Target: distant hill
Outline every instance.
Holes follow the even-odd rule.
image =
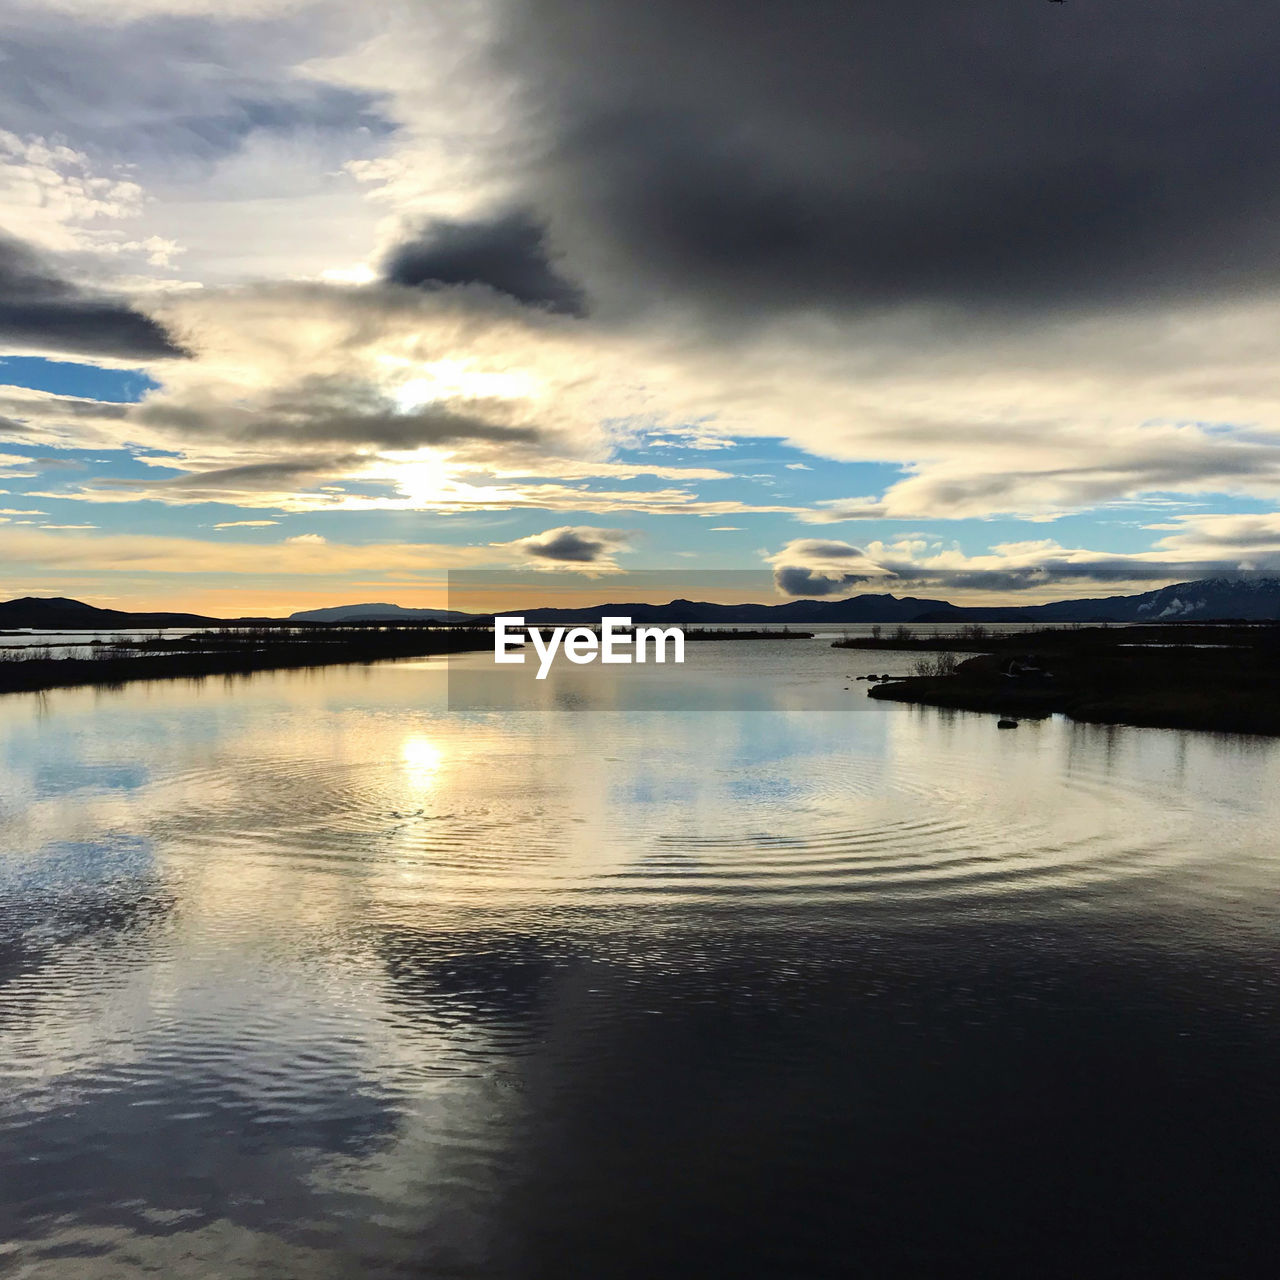
[[[129,630],[193,626],[216,625],[220,620],[200,615],[181,613],[135,613],[94,607],[72,599],[26,597],[0,603],[0,631],[26,628],[55,631],[64,630],[125,629]]]
[[[1035,621],[1050,622],[1157,622],[1230,620],[1265,621],[1280,620],[1280,578],[1266,577],[1239,579],[1219,577],[1176,584],[1135,595],[1070,600],[1038,605],[1002,607],[960,607],[948,605],[921,615],[916,622],[963,622]]]
[[[1037,605],[977,607],[955,606],[944,600],[867,593],[839,600],[796,600],[781,604],[723,604],[676,599],[665,604],[608,603],[582,608],[506,608],[504,614],[521,614],[532,625],[595,623],[603,616],[625,616],[640,624],[759,624],[811,628],[816,625],[994,622],[1158,622],[1227,620],[1280,621],[1280,577],[1236,578],[1218,577],[1181,583],[1139,594],[1077,599]],[[46,630],[125,630],[255,623],[460,622],[485,619],[456,610],[406,608],[381,602],[295,612],[287,619],[245,618],[227,620],[186,613],[135,613],[99,608],[66,598],[26,598],[0,603],[0,631],[27,628]]]
[[[811,623],[904,622],[912,620],[925,612],[952,608],[946,601],[865,594],[838,601],[798,600],[778,605],[752,604],[722,604],[678,599],[662,605],[638,603],[608,604],[579,608],[538,608],[522,611],[528,623],[539,625],[596,622],[603,616],[627,616],[637,623],[697,624],[765,623],[774,625]]]
[[[462,621],[474,616],[461,611],[442,609],[413,609],[385,603],[369,603],[301,611],[289,615],[289,621],[316,622],[391,622],[423,621]]]
[[[839,600],[799,600],[777,605],[750,604],[726,605],[677,599],[663,605],[637,604],[608,604],[579,609],[536,609],[525,611],[526,621],[539,625],[598,621],[602,615],[628,616],[638,623],[833,625],[869,623],[1052,622],[1147,622],[1224,620],[1280,620],[1280,578],[1231,579],[1215,578],[1178,584],[1135,595],[1077,599],[1037,605],[962,607],[940,600],[867,593]]]

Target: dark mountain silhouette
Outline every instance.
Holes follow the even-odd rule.
[[[473,616],[457,610],[408,608],[386,603],[362,604],[330,607],[296,612],[289,615],[289,621],[300,622],[407,622],[460,621]]]
[[[1280,577],[1234,579],[1221,577],[1178,584],[1135,595],[1080,599],[1036,605],[962,607],[938,600],[880,594],[864,594],[840,600],[798,600],[779,605],[745,604],[728,605],[675,599],[666,605],[610,604],[578,609],[534,609],[523,612],[527,621],[538,625],[598,621],[601,616],[628,616],[638,623],[761,623],[779,625],[954,622],[1146,622],[1227,620],[1280,620]]]
[[[217,625],[220,620],[196,614],[182,613],[138,613],[98,608],[72,599],[26,597],[0,603],[0,629],[77,630],[149,629],[154,628]]]
[[[638,624],[760,624],[778,626],[992,622],[1161,622],[1229,620],[1280,621],[1280,577],[1214,578],[1180,583],[1139,594],[1077,599],[1036,605],[962,607],[937,599],[866,593],[841,600],[797,600],[775,605],[753,603],[723,604],[676,599],[665,604],[607,603],[580,608],[520,608],[517,603],[502,611],[536,625],[594,623],[604,616],[629,617]],[[98,608],[68,598],[26,598],[0,603],[0,629],[81,630],[120,630],[236,624],[412,623],[486,621],[492,615],[471,615],[455,610],[413,609],[387,604],[365,604],[296,612],[288,618],[221,619],[186,613],[136,613]]]
[[[927,612],[952,609],[946,601],[866,594],[843,600],[798,600],[778,605],[753,604],[722,604],[678,599],[662,605],[639,603],[597,605],[581,608],[538,608],[524,611],[523,615],[529,623],[541,625],[551,624],[595,622],[602,616],[625,616],[640,624],[665,623],[730,624],[734,623],[803,624],[813,623],[908,622]]]
[[[916,622],[988,621],[1099,622],[1160,622],[1230,620],[1269,621],[1280,620],[1280,577],[1231,578],[1220,577],[1177,584],[1134,595],[1070,600],[1040,605],[1003,607],[947,607],[921,615]]]

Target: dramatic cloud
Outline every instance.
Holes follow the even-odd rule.
[[[1047,428],[1017,454],[991,451],[987,467],[973,465],[983,458],[975,440],[954,451],[962,457],[921,466],[919,473],[890,486],[880,499],[823,502],[803,519],[814,524],[881,518],[960,518],[1010,513],[1030,518],[1092,507],[1145,495],[1213,492],[1271,496],[1280,495],[1280,452],[1275,441],[1193,425],[1148,424],[1114,429],[1105,447],[1092,456],[1082,456],[1079,433]]]
[[[524,303],[571,315],[583,315],[584,300],[579,290],[562,277],[552,265],[546,231],[526,209],[481,222],[431,221],[416,240],[396,247],[383,267],[388,281],[408,286],[431,287],[474,284],[485,285]]]
[[[1274,134],[1280,32],[1262,9],[1233,0],[1209,12],[1184,0],[1149,8],[926,0],[912,6],[734,3],[723,0],[472,0],[457,6],[354,4],[347,0],[125,0],[106,9],[83,0],[20,3],[13,10],[0,104],[0,225],[20,240],[0,242],[0,344],[139,363],[159,385],[135,407],[0,387],[0,437],[25,456],[44,448],[121,449],[155,469],[97,467],[55,497],[100,505],[85,518],[106,521],[140,498],[176,507],[215,502],[269,514],[361,512],[361,537],[407,510],[457,515],[450,537],[498,537],[473,512],[511,512],[511,535],[556,522],[579,534],[637,512],[723,520],[682,526],[696,555],[715,532],[749,525],[760,546],[787,543],[789,522],[857,527],[856,545],[799,538],[772,562],[784,590],[831,593],[872,578],[924,583],[932,573],[1026,586],[1047,566],[1107,572],[1108,521],[1135,505],[1280,506],[1280,395],[1273,336],[1280,328],[1280,142]],[[1118,568],[1143,574],[1144,556],[1194,564],[1271,555],[1269,516],[1213,525],[1193,516],[1126,536]],[[1054,520],[1079,512],[1092,524],[1085,549],[1012,539],[980,556],[981,531],[963,531],[963,545],[907,546],[892,521]],[[594,565],[619,548],[561,560],[522,546],[519,562]],[[315,555],[335,554],[342,536],[333,521]],[[234,527],[234,510],[192,516]]]
[[[1274,429],[1280,410],[1269,349],[1243,336],[1280,321],[1274,307],[1177,315],[1135,349],[1130,331],[1119,321],[1060,327],[1042,347],[1017,339],[936,347],[931,364],[895,348],[896,337],[857,329],[858,354],[836,353],[820,329],[724,351],[651,335],[603,332],[483,289],[414,290],[379,284],[355,287],[313,283],[198,292],[166,300],[159,311],[190,343],[194,358],[157,370],[164,386],[133,407],[9,390],[0,395],[0,431],[22,440],[94,444],[113,438],[163,451],[192,478],[155,482],[150,496],[189,502],[196,491],[234,501],[238,482],[279,467],[279,501],[288,501],[287,474],[314,456],[338,459],[325,479],[389,485],[408,500],[393,503],[451,511],[537,506],[566,511],[648,510],[727,515],[746,510],[792,514],[817,523],[874,519],[965,518],[1003,512],[1034,519],[1155,495],[1217,493],[1280,498],[1280,450]],[[880,494],[804,507],[747,501],[740,482],[728,496],[703,486],[733,477],[723,469],[672,465],[651,441],[683,440],[679,423],[701,438],[707,414],[739,438],[783,433],[813,454],[899,462],[906,474]],[[592,481],[645,475],[699,486],[699,490],[604,490]],[[238,485],[259,506],[268,491],[259,483]],[[636,381],[640,370],[660,370],[653,384]],[[1089,379],[1071,374],[1084,361]]]
[[[775,585],[782,594],[798,598],[810,598],[842,594],[845,589],[864,580],[861,576],[848,575],[832,576],[800,566],[779,566],[775,571]]]
[[[137,426],[151,429],[157,438],[209,449],[317,446],[408,451],[442,447],[489,459],[557,451],[602,455],[604,435],[576,403],[550,401],[545,394],[562,380],[567,355],[579,346],[565,321],[482,291],[451,290],[425,294],[389,286],[346,287],[315,284],[268,286],[175,298],[166,310],[191,337],[199,359],[166,375],[164,389],[151,395],[130,415]]]
[[[186,355],[157,322],[122,301],[81,288],[58,276],[36,253],[12,238],[0,236],[0,340],[24,350],[142,360]]]
[[[794,597],[819,597],[843,594],[850,588],[874,578],[885,576],[889,572],[879,565],[861,548],[844,542],[802,539],[792,541],[770,560],[774,567],[775,586],[783,594]]]
[[[636,534],[626,530],[563,526],[503,545],[528,557],[531,563],[549,568],[591,568],[597,570],[613,570],[617,568],[615,555],[630,548]]]
[[[1147,526],[1153,530],[1170,532],[1157,542],[1154,554],[1189,560],[1210,560],[1244,569],[1280,569],[1280,512],[1257,514],[1194,514],[1177,516],[1167,523]]]
[[[922,590],[977,594],[989,598],[1010,593],[1033,592],[1039,598],[1063,598],[1094,586],[1103,594],[1120,594],[1158,584],[1222,574],[1280,570],[1280,514],[1242,516],[1188,515],[1152,528],[1176,530],[1147,552],[1124,554],[1063,546],[1051,539],[998,543],[982,554],[968,555],[952,544],[916,537],[889,543],[874,540],[861,549],[846,543],[793,540],[770,558],[778,591],[793,598],[840,595],[866,591],[918,594]]]
[[[201,292],[167,301],[163,312],[190,338],[195,358],[162,371],[163,386],[135,406],[109,406],[96,416],[90,402],[15,393],[21,437],[70,444],[82,419],[86,445],[113,431],[118,442],[153,451],[144,460],[184,473],[140,481],[103,480],[62,495],[112,502],[146,498],[168,502],[225,501],[295,510],[343,506],[353,509],[501,510],[507,508],[594,511],[637,509],[712,515],[754,510],[794,513],[801,508],[701,494],[687,485],[732,479],[730,471],[651,460],[618,461],[614,454],[636,437],[633,425],[601,415],[636,363],[631,345],[584,338],[575,322],[482,290],[417,291],[386,285],[355,287],[316,283]],[[661,488],[604,487],[640,476],[675,482]]]
[[[507,56],[524,71],[530,110],[551,121],[553,162],[539,187],[544,201],[617,270],[644,264],[634,286],[728,307],[861,309],[927,301],[996,308],[1089,304],[1151,295],[1251,288],[1280,271],[1280,241],[1266,212],[1280,192],[1280,143],[1270,123],[1280,109],[1280,85],[1264,71],[1280,54],[1280,33],[1256,5],[1231,0],[1209,12],[1191,0],[1100,10],[983,0],[928,0],[912,5],[793,5],[782,22],[769,0],[602,0],[586,13],[568,0],[515,0]]]

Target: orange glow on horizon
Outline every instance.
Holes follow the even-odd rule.
[[[775,605],[790,602],[774,590],[768,575],[753,571],[726,571],[721,580],[742,576],[738,584],[715,585],[715,571],[688,571],[683,579],[678,571],[642,571],[566,581],[567,574],[544,575],[514,571],[493,573],[491,582],[469,574],[463,582],[444,573],[434,582],[330,582],[312,585],[300,577],[276,587],[213,585],[174,582],[169,590],[142,576],[113,582],[107,577],[58,579],[47,574],[39,580],[0,579],[0,600],[22,597],[68,597],[96,607],[126,611],[192,613],[222,619],[249,617],[286,618],[295,611],[384,602],[407,608],[454,609],[477,614],[510,613],[541,607],[584,607],[603,604],[663,604],[677,598],[723,604],[744,603]],[[828,598],[833,600],[866,593],[943,599],[963,606],[1013,606],[1106,595],[1139,593],[1163,585],[1165,580],[1118,581],[1111,583],[1070,582],[1051,584],[1025,594],[908,586],[894,583],[854,586]]]

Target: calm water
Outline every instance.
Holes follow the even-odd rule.
[[[1266,740],[1042,723],[999,733],[991,718],[874,703],[851,675],[908,669],[910,659],[801,642],[691,645],[684,670],[576,669],[544,684],[491,672],[487,655],[431,662],[0,698],[0,1275],[85,1280],[143,1275],[241,1277],[1251,1276],[1276,1274],[1280,1061],[1280,745]]]

